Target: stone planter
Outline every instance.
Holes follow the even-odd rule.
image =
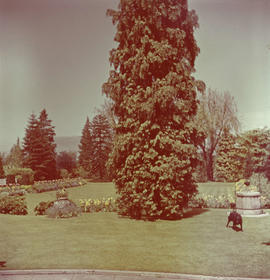
[[[261,208],[261,199],[260,201],[261,196],[260,192],[237,192],[236,195],[236,204],[237,212],[241,214],[242,215],[255,215],[253,216],[264,214],[263,210]]]

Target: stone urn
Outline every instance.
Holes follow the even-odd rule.
[[[253,216],[264,214],[263,209],[261,209],[261,196],[260,192],[254,191],[248,192],[242,191],[236,193],[236,204],[237,212],[241,214],[242,215],[255,215]]]

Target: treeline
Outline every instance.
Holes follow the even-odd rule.
[[[52,124],[45,109],[40,112],[38,117],[33,113],[31,114],[26,127],[22,145],[18,138],[16,145],[15,143],[6,157],[3,153],[0,157],[0,178],[6,178],[15,177],[19,178],[24,177],[23,183],[29,183],[33,181],[49,180],[60,178],[81,177],[96,180],[110,180],[110,172],[107,171],[106,164],[112,148],[112,129],[104,111],[100,110],[94,117],[90,123],[88,116],[84,126],[79,147],[79,156],[75,152],[65,151],[56,154],[55,132],[55,128]]]

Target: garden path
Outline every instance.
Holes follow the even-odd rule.
[[[158,280],[223,280],[258,280],[258,278],[251,278],[229,277],[219,277],[196,275],[181,274],[169,273],[147,272],[123,271],[99,270],[0,270],[0,279],[3,280]],[[264,280],[270,280],[269,278],[264,278]]]

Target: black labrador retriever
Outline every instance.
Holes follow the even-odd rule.
[[[242,224],[242,216],[234,210],[231,212],[230,213],[228,217],[228,221],[226,226],[227,228],[229,224],[232,220],[233,224],[233,229],[237,229],[237,225],[241,225],[240,226],[241,231],[243,231]]]

